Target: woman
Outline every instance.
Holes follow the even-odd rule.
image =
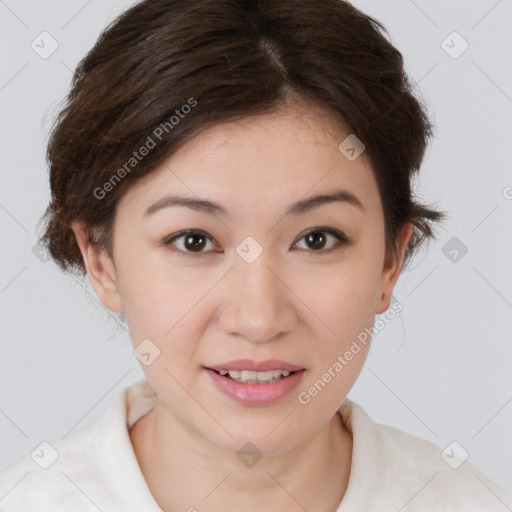
[[[122,390],[103,420],[42,445],[12,465],[0,477],[2,511],[41,510],[248,511],[262,510],[330,512],[400,510],[501,510],[509,498],[467,462],[450,453],[455,463],[447,465],[437,446],[393,428],[374,423],[361,407],[345,398],[363,367],[370,343],[367,335],[377,315],[389,311],[394,284],[416,249],[433,234],[432,225],[444,215],[414,200],[410,181],[420,167],[432,127],[405,74],[401,55],[382,34],[380,23],[339,0],[147,0],[135,5],[110,25],[76,70],[68,102],[58,118],[48,145],[52,196],[42,240],[61,269],[86,274],[103,305],[126,318],[135,353],[148,377]]]

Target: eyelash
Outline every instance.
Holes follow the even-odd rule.
[[[342,247],[351,243],[351,242],[342,232],[329,228],[317,227],[306,232],[297,240],[300,241],[312,233],[324,233],[332,236],[338,240],[337,244],[333,247],[329,249],[314,250],[310,249],[306,249],[307,252],[322,254],[330,253]],[[187,230],[179,233],[164,241],[163,245],[174,252],[178,253],[178,255],[182,257],[197,256],[207,253],[207,251],[203,251],[195,253],[190,251],[184,251],[180,249],[175,249],[171,247],[176,240],[187,236],[197,234],[205,237],[210,241],[215,241],[208,234],[200,230]]]

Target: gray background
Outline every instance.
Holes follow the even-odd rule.
[[[384,23],[394,44],[402,51],[409,76],[416,82],[436,125],[436,136],[427,154],[417,186],[419,197],[449,212],[450,218],[439,232],[439,239],[417,256],[411,267],[400,278],[394,295],[405,307],[400,315],[375,337],[368,361],[349,398],[361,404],[375,421],[388,424],[434,442],[442,448],[455,440],[469,452],[469,461],[512,495],[512,337],[512,239],[511,235],[512,205],[511,139],[512,109],[512,1],[360,0],[352,3]],[[71,71],[94,43],[102,28],[131,2],[108,0],[54,0],[48,1],[0,0],[1,56],[0,60],[1,156],[0,222],[2,237],[0,268],[0,470],[43,441],[62,436],[102,417],[118,390],[145,376],[130,349],[128,335],[121,324],[100,305],[89,284],[62,274],[53,263],[41,261],[33,252],[36,225],[50,198],[44,152],[49,125],[70,85]],[[30,46],[44,30],[60,45],[50,57],[43,59]],[[457,30],[470,47],[455,59],[463,44],[452,32]]]

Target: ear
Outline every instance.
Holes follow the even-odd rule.
[[[82,222],[73,222],[71,225],[84,260],[89,279],[94,290],[99,299],[105,307],[114,312],[123,312],[122,302],[118,290],[115,269],[112,260],[105,251],[90,241],[90,229],[86,228]]]
[[[379,314],[384,312],[389,308],[393,289],[403,268],[403,262],[405,250],[413,231],[413,226],[411,223],[407,223],[402,228],[399,239],[397,243],[397,250],[395,255],[385,262],[381,277],[381,283],[378,290],[376,308],[375,314]]]

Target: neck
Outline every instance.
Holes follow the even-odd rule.
[[[352,451],[352,436],[338,413],[311,436],[289,451],[274,456],[264,456],[252,467],[244,467],[234,453],[225,451],[190,429],[164,410],[157,398],[154,408],[134,424],[130,430],[130,438],[142,472],[150,490],[163,512],[206,510],[213,512],[230,510],[259,511],[263,509],[295,511],[314,510],[320,512],[335,512],[344,496],[348,484]]]

